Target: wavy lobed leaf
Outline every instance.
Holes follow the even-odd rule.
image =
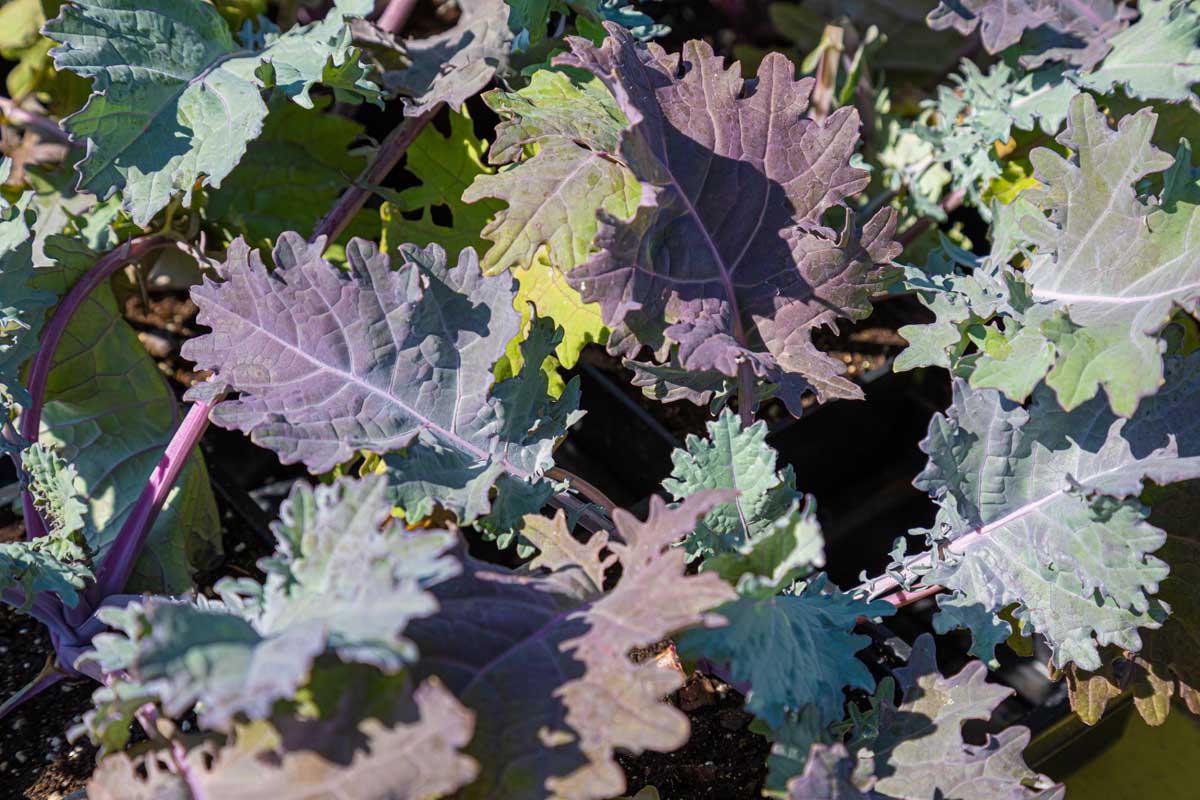
[[[1171,608],[1171,614],[1160,629],[1147,632],[1143,637],[1143,646],[1138,653],[1121,652],[1111,647],[1102,654],[1104,661],[1101,670],[1091,675],[1072,667],[1067,674],[1073,710],[1089,725],[1098,722],[1109,701],[1126,689],[1132,689],[1134,705],[1148,725],[1161,725],[1166,721],[1175,697],[1193,714],[1200,714],[1200,592],[1200,540],[1194,523],[1200,497],[1200,482],[1191,481],[1147,492],[1153,505],[1150,521],[1162,527],[1169,538],[1158,554],[1171,565],[1171,573],[1162,585],[1158,597]]]
[[[1125,88],[1131,96],[1142,99],[1164,99],[1174,102],[1199,99],[1191,87],[1200,81],[1200,3],[1190,0],[1183,2],[1168,0],[1143,0],[1137,4],[1141,16],[1135,24],[1110,39],[1112,50],[1096,70],[1080,79],[1083,86],[1107,95],[1117,86]]]
[[[654,497],[645,523],[618,509],[613,518],[621,541],[606,542],[621,564],[623,574],[613,589],[599,598],[586,574],[600,568],[599,548],[584,556],[595,564],[566,567],[547,574],[516,573],[463,556],[464,573],[434,589],[442,612],[407,628],[421,652],[420,672],[437,674],[477,716],[476,734],[466,752],[480,761],[480,779],[462,792],[462,797],[499,799],[549,795],[574,799],[614,797],[625,789],[624,774],[614,759],[615,747],[636,753],[645,749],[672,750],[688,739],[687,717],[660,699],[681,685],[677,674],[629,660],[630,651],[692,626],[717,622],[706,610],[734,597],[733,591],[715,575],[686,575],[684,553],[672,546],[713,506],[728,499],[727,493],[713,492],[695,496],[673,510]]]
[[[999,388],[1008,398],[1023,402],[1044,378],[1067,411],[1083,405],[1104,388],[1113,409],[1126,418],[1162,386],[1164,344],[1158,335],[1179,309],[1194,310],[1200,297],[1200,256],[1195,231],[1200,222],[1200,170],[1192,166],[1190,148],[1183,143],[1174,159],[1152,146],[1156,115],[1147,108],[1123,118],[1113,131],[1089,94],[1078,94],[1069,104],[1067,129],[1057,140],[1075,154],[1069,160],[1040,147],[1031,154],[1039,187],[1025,191],[1011,206],[997,206],[993,253],[983,262],[964,252],[950,255],[953,262],[972,269],[971,275],[910,273],[909,283],[939,318],[934,324],[901,329],[914,346],[897,360],[896,369],[935,364],[951,368],[976,388]],[[1161,194],[1148,197],[1140,193],[1141,180],[1163,171]],[[1036,247],[1023,273],[1006,264],[1018,251]]]
[[[199,0],[74,0],[43,28],[46,35],[62,44],[51,51],[56,67],[93,79],[93,93],[84,108],[63,121],[63,126],[74,138],[88,140],[87,156],[77,164],[80,188],[106,199],[119,189],[135,223],[143,226],[179,192],[187,205],[197,182],[219,188],[261,131],[268,108],[259,93],[270,87],[302,106],[311,107],[310,90],[318,83],[326,83],[346,100],[377,99],[379,93],[358,64],[346,20],[366,10],[350,0],[341,0],[324,20],[279,34],[268,25],[263,35],[236,39],[214,7]]]
[[[471,738],[472,716],[437,680],[430,679],[396,702],[392,715],[400,719],[391,725],[369,717],[353,730],[368,744],[345,763],[327,757],[309,742],[290,742],[265,725],[241,728],[233,742],[221,747],[199,745],[184,756],[185,774],[170,752],[153,752],[133,757],[121,752],[102,761],[88,783],[88,797],[97,800],[253,800],[265,794],[297,800],[318,800],[334,797],[350,800],[420,800],[445,796],[471,781],[477,771],[474,762],[457,751]]]
[[[0,414],[8,420],[11,405],[28,403],[28,396],[20,374],[21,366],[36,353],[38,337],[47,311],[55,302],[54,295],[33,286],[33,213],[29,211],[34,198],[32,193],[25,193],[13,204],[0,196],[0,306]],[[11,172],[12,162],[7,158],[0,158],[0,185],[7,181]],[[16,443],[4,442],[6,448]]]
[[[500,117],[491,162],[509,166],[496,174],[480,175],[462,196],[465,201],[502,203],[483,233],[493,244],[483,260],[487,271],[511,270],[520,284],[518,303],[532,302],[541,314],[561,324],[566,334],[557,355],[564,366],[573,367],[584,344],[608,340],[598,305],[584,303],[565,276],[585,262],[593,250],[600,209],[623,218],[635,211],[640,193],[638,182],[618,155],[620,133],[628,123],[607,88],[589,73],[566,69],[545,69],[535,72],[528,86],[516,92],[490,92],[483,98]]]
[[[77,470],[53,450],[40,443],[35,443],[20,453],[23,487],[33,497],[33,505],[46,523],[48,544],[56,550],[55,556],[64,560],[70,558],[82,560],[86,557],[84,551],[75,540],[84,527],[87,507],[79,493]]]
[[[513,35],[508,25],[509,6],[502,0],[457,0],[461,15],[449,30],[420,39],[406,38],[402,47],[410,62],[406,69],[385,72],[383,82],[392,92],[402,94],[405,99],[405,114],[410,117],[421,116],[444,102],[454,111],[461,111],[466,100],[479,92],[497,75],[507,73]]]
[[[239,241],[230,246],[228,262],[218,268],[222,282],[207,281],[192,291],[201,322],[214,331],[184,344],[184,355],[242,394],[213,410],[214,423],[246,432],[256,442],[277,452],[285,463],[302,462],[313,472],[327,471],[362,450],[386,455],[398,495],[416,517],[429,512],[429,496],[421,491],[422,480],[455,492],[441,497],[465,524],[490,509],[489,491],[502,474],[518,483],[538,480],[551,463],[554,444],[577,418],[578,383],[574,380],[557,402],[549,399],[544,378],[540,383],[528,375],[491,387],[491,369],[519,328],[511,277],[483,277],[473,250],[464,250],[453,267],[440,247],[399,247],[400,268],[393,271],[375,245],[353,239],[347,249],[348,272],[340,271],[322,258],[324,239],[308,245],[296,233],[283,233],[273,252],[276,270],[268,273],[261,256]],[[538,347],[555,335],[545,327],[530,347]],[[518,509],[515,518],[535,509]]]
[[[834,745],[816,745],[810,750],[802,773],[791,779],[787,785],[787,800],[887,800],[887,796],[869,789],[861,790],[854,784],[853,773],[855,763],[850,757],[844,745],[839,743]]]
[[[990,210],[984,199],[1002,175],[1003,165],[997,157],[994,144],[1009,142],[1014,132],[1040,130],[1053,136],[1063,126],[1069,101],[1081,90],[1059,67],[1051,67],[1025,72],[1003,63],[995,64],[985,73],[971,61],[964,59],[958,72],[951,75],[949,85],[938,86],[936,99],[925,100],[921,107],[930,122],[915,126],[914,132],[931,147],[933,157],[950,169],[954,188],[965,191],[967,200],[987,218]]]
[[[640,46],[625,30],[610,24],[604,46],[571,38],[572,53],[557,57],[556,64],[588,69],[606,84],[632,126],[621,137],[621,155],[643,187],[641,205],[629,220],[602,213],[596,244],[601,251],[567,276],[586,302],[600,302],[606,324],[614,329],[608,349],[631,356],[646,344],[663,356],[667,344],[675,343],[683,368],[735,376],[744,362],[758,377],[780,385],[780,395],[794,415],[800,415],[802,393],[815,390],[819,399],[862,396],[858,387],[840,375],[844,366],[814,348],[811,331],[842,318],[859,319],[870,313],[870,294],[883,285],[899,247],[890,240],[895,218],[890,209],[879,212],[859,231],[849,218],[841,235],[824,226],[821,217],[867,185],[867,173],[848,164],[858,139],[858,115],[852,108],[840,109],[821,122],[804,117],[813,80],[794,81],[794,66],[782,55],[767,56],[755,81],[746,83],[702,42],[687,43],[682,56],[670,55],[655,45]]]
[[[703,657],[714,663],[724,665],[733,683],[750,685],[745,707],[773,728],[783,725],[787,712],[802,714],[811,709],[820,728],[844,717],[844,687],[872,691],[875,687],[874,677],[855,654],[870,644],[870,637],[851,633],[858,619],[890,616],[896,608],[883,601],[868,602],[863,598],[828,586],[822,575],[794,593],[771,596],[744,596],[715,610],[729,621],[726,626],[688,631],[677,641],[680,654],[693,661]]]
[[[783,516],[787,516],[801,497],[795,486],[795,473],[789,465],[781,471],[776,470],[777,452],[766,443],[767,423],[761,421],[743,430],[737,414],[726,409],[717,419],[707,422],[708,440],[688,434],[685,449],[672,451],[673,468],[670,478],[663,481],[663,487],[677,501],[701,491],[715,489],[736,491],[736,498],[708,513],[684,541],[690,560],[740,552],[767,534]],[[818,529],[816,548],[810,563],[821,566],[823,557]]]
[[[1116,644],[1134,652],[1142,647],[1137,628],[1159,628],[1165,611],[1152,597],[1167,574],[1166,565],[1151,554],[1163,544],[1164,534],[1146,520],[1147,509],[1135,500],[1146,480],[1163,485],[1200,475],[1200,433],[1192,407],[1200,413],[1200,383],[1196,356],[1171,361],[1166,386],[1127,421],[1115,416],[1098,398],[1069,413],[1060,409],[1045,386],[1036,391],[1028,411],[990,390],[974,391],[957,382],[954,404],[945,416],[935,417],[922,447],[931,460],[914,484],[930,493],[941,504],[940,521],[954,553],[953,540],[971,530],[976,542],[944,561],[936,561],[924,580],[956,589],[991,613],[976,618],[985,623],[1011,603],[1020,603],[1016,617],[1048,639],[1057,665],[1073,662],[1088,670],[1100,667],[1097,644]]]
[[[196,706],[199,720],[204,727],[231,734],[238,719],[268,720],[277,701],[290,700],[310,681],[316,658],[328,651],[345,663],[369,664],[385,673],[395,673],[416,659],[416,649],[403,634],[410,620],[435,613],[439,608],[427,588],[458,573],[457,563],[446,555],[455,538],[442,530],[407,534],[392,515],[385,476],[374,475],[359,481],[346,480],[314,489],[297,482],[273,528],[280,547],[275,556],[259,563],[267,575],[265,582],[223,580],[216,586],[223,600],[193,604],[158,597],[103,614],[120,632],[95,636],[95,652],[84,659],[96,662],[105,674],[121,670],[125,677],[94,694],[97,709],[84,722],[95,738],[119,750],[129,729],[115,731],[109,726],[124,717],[120,710],[130,692],[155,701],[173,718]]]
[[[924,634],[916,640],[907,666],[895,672],[904,691],[904,700],[898,707],[885,697],[869,727],[856,732],[855,785],[887,797],[941,797],[957,800],[1062,800],[1064,788],[1030,769],[1021,755],[1031,736],[1024,726],[1008,727],[996,736],[987,735],[983,744],[968,744],[963,740],[962,725],[969,720],[988,720],[998,705],[1014,691],[986,682],[987,669],[980,662],[971,662],[953,677],[945,677],[938,672],[932,635]]]
[[[1030,192],[1029,199],[1050,208],[1049,218],[1023,220],[1027,236],[1040,249],[1025,274],[1035,300],[1052,302],[1066,310],[1074,327],[1070,336],[1103,343],[1104,353],[1087,359],[1089,369],[1080,377],[1073,355],[1090,345],[1074,341],[1056,343],[1063,359],[1047,378],[1066,408],[1071,408],[1094,395],[1101,383],[1108,390],[1114,409],[1128,417],[1138,400],[1154,392],[1161,383],[1161,371],[1152,377],[1133,366],[1148,359],[1157,364],[1161,347],[1151,337],[1165,325],[1176,306],[1194,310],[1200,298],[1200,248],[1193,231],[1200,222],[1200,172],[1190,167],[1190,151],[1183,147],[1172,168],[1172,158],[1149,144],[1157,116],[1146,109],[1123,119],[1114,132],[1090,96],[1082,93],[1071,102],[1067,128],[1058,141],[1077,155],[1070,161],[1049,150],[1037,149],[1030,155],[1041,187]],[[1134,185],[1142,178],[1168,168],[1161,197],[1149,204],[1139,197]],[[1118,252],[1123,256],[1113,264],[1111,255]]]
[[[993,55],[1016,44],[1027,34],[1028,50],[1022,54],[1021,61],[1028,66],[1037,66],[1048,61],[1064,61],[1088,69],[1103,58],[1111,46],[1110,41],[1135,14],[1123,0],[942,0],[927,18],[928,25],[935,30],[954,29],[965,36],[979,28],[984,48]]]
[[[67,608],[73,608],[78,604],[81,592],[94,577],[88,564],[61,558],[47,546],[50,540],[44,537],[38,540],[0,543],[0,589],[4,601],[26,612],[31,609],[36,594],[43,592],[50,592],[57,596]]]

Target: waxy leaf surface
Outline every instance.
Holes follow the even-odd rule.
[[[970,270],[911,272],[908,283],[939,318],[933,324],[905,326],[900,332],[914,345],[896,361],[896,369],[935,364],[949,368],[978,388],[997,388],[1012,400],[1024,401],[1043,379],[1053,389],[1061,406],[1069,411],[1091,400],[1103,387],[1113,410],[1126,418],[1162,386],[1164,344],[1159,335],[1179,308],[1193,312],[1200,297],[1200,170],[1193,166],[1190,147],[1182,143],[1174,159],[1150,143],[1158,117],[1147,108],[1123,118],[1114,131],[1092,97],[1083,92],[1070,101],[1066,129],[1057,140],[1074,153],[1070,159],[1040,147],[1031,154],[1038,186],[1027,190],[1009,206],[994,206],[993,251],[985,260],[959,250],[950,260]],[[1156,180],[1161,173],[1162,190],[1156,197],[1142,194],[1146,179]],[[1020,251],[1031,258],[1025,270],[1019,272],[1007,264]]]
[[[280,34],[270,30],[239,42],[215,8],[199,0],[80,0],[64,5],[60,16],[46,23],[45,34],[62,45],[51,52],[56,67],[93,79],[93,93],[84,109],[62,121],[65,129],[77,140],[87,140],[87,155],[77,166],[80,188],[105,199],[120,189],[126,208],[138,225],[144,225],[180,191],[186,205],[198,180],[216,188],[232,170],[261,131],[268,109],[260,93],[270,87],[303,106],[311,106],[310,89],[319,82],[332,86],[345,99],[376,99],[378,92],[358,63],[346,18],[364,14],[370,6],[343,0],[321,21]]]
[[[868,732],[856,738],[858,763],[855,774],[858,785],[890,798],[941,797],[959,800],[1062,800],[1064,788],[1030,769],[1021,756],[1031,737],[1027,727],[1010,726],[997,735],[986,735],[983,745],[965,743],[961,726],[969,720],[988,720],[1002,701],[1013,693],[1013,689],[986,682],[987,670],[980,662],[971,662],[951,678],[938,673],[932,635],[924,634],[916,640],[907,666],[895,672],[904,691],[904,700],[898,707],[885,697]]]
[[[386,455],[400,492],[408,482],[433,476],[442,485],[466,490],[447,505],[467,522],[489,509],[488,490],[505,472],[518,481],[536,480],[552,463],[552,448],[577,417],[577,382],[555,402],[533,381],[511,380],[492,387],[492,368],[519,329],[519,316],[512,306],[515,286],[509,276],[484,277],[473,250],[464,250],[453,267],[439,246],[399,248],[395,271],[374,244],[353,239],[347,249],[348,272],[339,270],[321,257],[324,241],[309,245],[295,233],[284,233],[273,251],[277,270],[268,272],[259,253],[236,241],[220,271],[223,282],[208,281],[192,290],[202,321],[214,332],[186,343],[184,353],[242,395],[219,406],[212,412],[215,423],[249,433],[254,441],[277,452],[286,463],[302,462],[313,472],[325,472],[363,450]]]
[[[313,489],[299,482],[281,509],[281,520],[273,526],[279,546],[276,555],[259,563],[267,574],[265,583],[226,579],[217,585],[222,601],[191,603],[156,598],[106,614],[121,632],[97,635],[95,659],[106,673],[124,669],[126,677],[96,692],[97,711],[86,722],[100,741],[107,739],[108,704],[119,703],[129,684],[140,685],[174,718],[199,703],[198,716],[204,727],[229,733],[240,714],[252,720],[269,718],[276,700],[290,700],[308,680],[316,658],[327,650],[346,663],[364,663],[392,674],[417,658],[416,649],[402,633],[410,620],[437,612],[438,606],[426,588],[458,573],[457,563],[446,555],[455,538],[442,530],[407,534],[392,515],[385,476],[374,475],[359,481],[347,480]]]
[[[440,683],[430,679],[398,701],[392,715],[399,721],[386,723],[372,717],[361,721],[353,733],[365,743],[349,760],[327,758],[317,745],[330,742],[290,741],[265,725],[240,728],[234,741],[222,747],[200,746],[186,754],[187,777],[176,771],[171,757],[157,751],[133,757],[121,752],[101,762],[88,784],[88,797],[97,800],[256,800],[264,796],[285,797],[294,800],[421,800],[446,796],[472,780],[477,770],[475,763],[457,750],[471,738],[472,716]]]
[[[767,533],[778,519],[787,514],[801,496],[796,490],[793,470],[786,466],[781,472],[776,469],[777,452],[766,443],[767,424],[761,421],[743,430],[737,414],[726,409],[717,419],[707,423],[708,439],[689,434],[685,449],[672,451],[673,470],[663,486],[677,501],[701,491],[712,489],[734,490],[738,494],[731,502],[721,505],[705,516],[685,541],[690,560],[737,552]]]
[[[460,112],[465,101],[479,92],[498,74],[507,72],[513,37],[508,25],[509,6],[502,0],[458,0],[460,15],[455,24],[447,30],[421,39],[412,38],[404,40],[404,52],[410,62],[406,69],[385,73],[384,80],[389,88],[405,96],[405,115],[418,117],[443,103]]]
[[[1074,662],[1087,669],[1099,668],[1098,644],[1116,644],[1133,651],[1140,649],[1139,627],[1158,628],[1165,614],[1153,597],[1168,567],[1152,554],[1164,543],[1164,533],[1146,520],[1146,508],[1136,501],[1146,480],[1162,485],[1200,476],[1200,374],[1196,355],[1172,361],[1164,390],[1144,402],[1130,421],[1114,416],[1100,397],[1070,412],[1063,411],[1045,386],[1035,391],[1029,411],[990,390],[972,390],[957,382],[954,404],[945,416],[935,417],[922,447],[931,461],[915,483],[942,504],[940,519],[951,542],[968,531],[980,536],[964,552],[937,563],[925,580],[957,590],[995,615],[1011,603],[1020,603],[1016,617],[1048,638],[1056,663]]]
[[[1029,50],[1020,57],[1027,66],[1037,66],[1047,61],[1061,60],[1086,69],[1095,65],[1110,49],[1110,40],[1134,14],[1122,0],[943,0],[927,17],[928,24],[935,30],[952,28],[965,35],[972,33],[978,26],[984,48],[993,55],[1018,43],[1028,31]]]
[[[705,42],[689,42],[681,55],[670,55],[655,45],[641,45],[620,27],[608,24],[609,37],[600,48],[578,37],[569,40],[573,52],[557,57],[556,64],[587,69],[607,85],[631,125],[621,138],[621,156],[642,186],[641,205],[627,220],[602,212],[596,242],[601,251],[567,276],[586,302],[598,302],[612,333],[609,349],[632,357],[645,344],[665,359],[665,347],[674,343],[684,368],[735,376],[743,362],[760,378],[780,385],[780,396],[798,416],[804,391],[815,391],[820,399],[862,396],[858,387],[842,376],[843,364],[818,351],[811,341],[812,330],[869,314],[871,293],[881,287],[899,247],[891,241],[895,215],[882,210],[860,229],[849,221],[840,234],[822,225],[822,216],[868,185],[867,173],[848,164],[858,140],[859,120],[853,108],[840,109],[821,122],[806,117],[813,80],[795,81],[793,64],[780,54],[766,57],[755,81],[744,82],[737,67],[727,67]]]
[[[774,728],[784,723],[786,712],[803,713],[810,707],[822,727],[843,717],[844,687],[873,691],[876,681],[855,654],[870,644],[870,638],[852,632],[858,618],[889,616],[896,609],[886,602],[871,602],[828,586],[821,576],[797,592],[762,598],[744,597],[715,609],[729,621],[727,626],[686,631],[677,643],[681,654],[694,661],[702,657],[725,667],[732,683],[750,685],[745,708]]]
[[[1170,0],[1142,0],[1137,4],[1141,16],[1137,22],[1111,39],[1112,51],[1096,70],[1079,78],[1080,84],[1107,95],[1116,86],[1124,87],[1131,96],[1145,100],[1162,99],[1174,102],[1198,98],[1191,87],[1200,81],[1200,4],[1192,0],[1181,2]]]
[[[547,573],[512,572],[463,556],[464,574],[434,588],[441,610],[436,616],[412,623],[407,631],[421,652],[419,672],[436,674],[476,716],[476,734],[466,752],[481,763],[480,779],[462,792],[462,797],[504,800],[549,795],[580,800],[602,800],[621,794],[626,778],[614,758],[615,747],[636,753],[645,749],[672,750],[688,740],[686,716],[660,699],[682,683],[677,673],[629,660],[629,651],[690,627],[720,621],[704,612],[736,596],[716,575],[686,575],[684,553],[673,547],[712,506],[728,499],[728,493],[714,492],[693,497],[674,510],[654,496],[645,523],[618,509],[613,518],[620,541],[606,542],[621,564],[622,576],[613,589],[597,598],[589,573],[596,575],[600,554],[591,569],[554,559],[567,567]]]

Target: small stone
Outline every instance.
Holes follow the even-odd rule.
[[[12,726],[12,731],[19,731],[25,724],[26,720],[22,717],[18,717],[13,721]]]
[[[62,745],[62,739],[57,736],[52,736],[48,741],[48,745],[51,749],[55,750],[59,749]]]
[[[4,761],[0,763],[0,773],[7,772],[9,767],[9,761]]]
[[[689,712],[704,707],[716,704],[717,700],[716,684],[708,677],[696,676],[679,691],[679,706],[682,711]]]
[[[23,751],[19,751],[14,754],[14,758],[16,759],[18,763],[23,764],[28,760],[28,757]]]
[[[246,548],[245,542],[239,542],[234,546],[234,551],[238,553],[244,552]]]
[[[741,729],[747,725],[752,718],[752,715],[738,709],[731,708],[721,710],[718,714],[718,721],[721,726],[727,730],[732,731],[736,731]]]

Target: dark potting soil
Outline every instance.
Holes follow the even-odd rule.
[[[91,707],[91,694],[95,686],[89,682],[75,681],[57,684],[26,703],[0,724],[0,798],[41,798],[63,797],[82,786],[93,769],[96,750],[86,739],[73,744],[67,741],[66,730],[81,720],[83,712]],[[37,676],[51,651],[48,633],[35,621],[0,603],[0,702],[11,696]],[[17,540],[24,535],[23,525],[11,523],[0,529],[0,542]]]
[[[691,724],[691,735],[684,747],[669,753],[647,752],[637,757],[619,754],[617,759],[626,772],[628,783],[626,794],[633,795],[645,787],[655,787],[663,800],[748,800],[761,797],[761,789],[766,776],[766,760],[771,743],[748,729],[754,717],[743,709],[744,697],[716,678],[696,672],[670,701],[677,706],[683,706]]]

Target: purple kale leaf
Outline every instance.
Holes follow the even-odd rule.
[[[648,345],[664,360],[672,344],[684,369],[735,376],[744,362],[758,378],[780,386],[780,396],[797,416],[804,391],[815,391],[819,399],[862,396],[858,387],[842,376],[843,365],[817,349],[810,338],[814,329],[869,315],[871,294],[891,275],[890,262],[901,250],[891,239],[896,220],[891,210],[882,210],[860,229],[849,211],[840,233],[827,226],[829,212],[845,210],[847,198],[867,187],[868,173],[849,164],[859,138],[859,116],[853,108],[839,109],[820,122],[805,116],[814,81],[794,79],[794,65],[782,55],[768,55],[754,80],[743,81],[738,65],[727,67],[705,42],[689,42],[680,56],[637,42],[628,32],[612,24],[602,47],[580,38],[570,38],[571,53],[557,57],[556,63],[590,70],[605,83],[632,124],[621,137],[620,155],[644,186],[640,205],[630,220],[599,212],[598,252],[567,277],[586,302],[600,302],[605,323],[614,329],[609,349],[631,357]]]
[[[907,666],[895,672],[905,698],[898,707],[885,698],[870,721],[856,732],[857,757],[856,782],[887,797],[942,797],[966,800],[1062,800],[1064,789],[1028,767],[1022,754],[1031,737],[1028,728],[1012,725],[994,736],[986,735],[981,745],[964,742],[962,725],[971,720],[986,720],[1014,690],[987,682],[987,667],[974,660],[952,677],[943,676],[938,670],[933,637],[925,633],[916,640]]]
[[[787,800],[887,800],[886,796],[869,789],[860,789],[853,781],[854,760],[850,758],[845,745],[839,743],[832,745],[816,744],[810,751],[803,772],[787,783]]]
[[[400,246],[395,271],[374,244],[353,239],[347,249],[347,272],[322,259],[323,239],[309,245],[295,233],[283,233],[273,252],[276,269],[268,273],[261,255],[239,240],[230,247],[228,261],[217,269],[222,282],[208,281],[192,290],[201,321],[214,332],[187,342],[184,354],[241,396],[218,405],[212,417],[217,424],[247,432],[256,443],[274,450],[285,463],[303,462],[313,473],[326,471],[362,450],[392,455],[386,460],[397,498],[411,516],[422,516],[432,510],[418,485],[437,485],[441,502],[465,524],[490,510],[489,492],[502,475],[521,483],[538,479],[551,464],[554,444],[577,418],[578,386],[574,381],[556,402],[547,395],[545,381],[514,379],[493,387],[492,368],[520,327],[520,315],[512,308],[516,285],[510,276],[484,277],[474,250],[464,250],[454,266],[440,247]],[[541,328],[536,341],[552,349],[553,332]]]
[[[449,795],[475,777],[476,764],[457,750],[471,738],[472,716],[436,679],[430,679],[393,702],[386,722],[373,715],[359,722],[354,731],[370,745],[344,760],[327,758],[324,741],[283,741],[265,724],[242,727],[233,739],[218,749],[212,742],[199,745],[184,755],[165,750],[144,752],[134,756],[121,752],[101,761],[88,784],[88,797],[94,800],[166,800],[173,797],[194,800],[256,800],[265,796],[306,800],[335,797],[347,800],[418,800]]]
[[[1021,61],[1027,67],[1037,67],[1049,61],[1064,61],[1084,69],[1093,68],[1111,49],[1109,39],[1123,28],[1135,14],[1122,0],[943,0],[927,17],[928,26],[936,30],[952,28],[966,36],[979,27],[983,47],[993,55],[1018,43],[1029,32]]]
[[[629,659],[630,651],[692,626],[720,622],[704,612],[737,596],[716,574],[686,575],[684,551],[671,546],[693,529],[699,517],[732,498],[729,492],[714,491],[695,494],[674,510],[653,496],[645,523],[618,509],[613,518],[620,541],[600,540],[620,561],[622,577],[610,592],[597,594],[594,578],[606,564],[599,547],[573,548],[573,556],[544,559],[551,572],[511,571],[463,555],[463,574],[432,589],[441,609],[437,615],[410,623],[405,632],[421,651],[417,672],[439,676],[476,716],[476,734],[466,752],[480,762],[480,778],[459,796],[495,800],[548,796],[599,800],[619,795],[625,788],[624,774],[614,759],[614,749],[668,751],[688,740],[688,718],[661,699],[680,685],[677,674]]]
[[[509,6],[502,0],[458,0],[460,15],[455,24],[447,30],[424,38],[410,38],[403,41],[403,53],[409,62],[406,68],[384,72],[384,82],[387,88],[404,96],[406,116],[414,117],[428,112],[443,102],[459,111],[466,100],[487,86],[497,74],[506,73],[513,44],[513,35],[508,24]]]

